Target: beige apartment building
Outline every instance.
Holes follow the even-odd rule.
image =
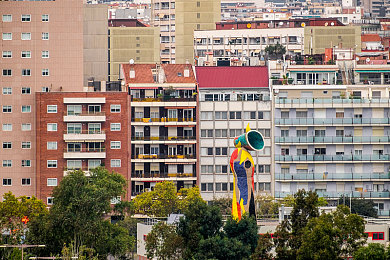
[[[133,21],[124,18],[123,24],[119,23],[115,27],[110,25],[109,30],[109,80],[114,81],[118,80],[120,64],[128,63],[131,59],[137,64],[153,64],[160,63],[159,28],[155,27],[147,27],[141,23],[134,19]]]
[[[35,92],[62,91],[81,91],[83,84],[83,3],[79,0],[57,0],[55,1],[0,1],[0,51],[1,55],[0,70],[0,125],[0,195],[11,190],[16,196],[25,195],[30,196],[36,194],[36,149]]]
[[[162,63],[185,63],[188,61],[193,64],[194,55],[193,40],[194,38],[194,30],[212,30],[216,28],[215,23],[220,21],[221,13],[221,4],[219,0],[152,0],[152,25],[160,28],[160,55]]]

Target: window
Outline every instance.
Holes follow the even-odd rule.
[[[31,33],[27,32],[25,32],[23,33],[22,31],[21,36],[21,40],[31,40]]]
[[[47,113],[57,113],[57,105],[47,105]]]
[[[121,160],[119,159],[111,159],[111,166],[112,168],[117,167],[121,167]]]
[[[12,142],[3,142],[3,149],[11,149],[12,147]]]
[[[307,118],[307,111],[296,111],[296,118]]]
[[[89,114],[93,114],[100,113],[101,111],[101,105],[88,105],[88,112]]]
[[[100,166],[101,164],[101,160],[88,160],[88,168],[89,170]]]
[[[12,111],[12,106],[8,105],[3,106],[5,105],[3,105],[2,109],[3,113],[11,113]]]
[[[214,184],[212,183],[207,183],[207,190],[209,191],[213,191],[213,188]]]
[[[88,126],[88,132],[91,134],[97,133],[101,133],[101,124],[99,123],[89,123]],[[79,124],[80,126],[80,132],[81,130],[81,124]]]
[[[12,70],[10,69],[3,69],[2,71],[2,75],[5,76],[12,76]]]
[[[121,129],[121,124],[119,123],[111,123],[110,127],[111,131],[120,131]]]
[[[53,205],[54,201],[54,198],[52,197],[47,197],[47,205]]]
[[[384,232],[373,232],[372,240],[384,240]]]
[[[41,57],[44,58],[49,58],[49,51],[42,51],[41,53]]]
[[[67,169],[70,170],[81,169],[82,167],[82,161],[80,160],[68,160],[67,163]]]
[[[289,117],[289,112],[287,111],[281,111],[281,118],[284,119],[288,119]]]
[[[48,123],[47,126],[47,131],[57,131],[57,123]]]
[[[244,114],[244,119],[256,119],[256,112],[254,111],[245,111]]]
[[[31,88],[29,87],[22,87],[21,92],[23,94],[31,94]]]
[[[47,186],[57,186],[57,178],[47,178]]]
[[[343,137],[344,135],[344,130],[336,130],[336,137]]]
[[[265,112],[259,111],[258,114],[258,119],[269,120],[270,118],[270,112]]]
[[[215,150],[215,155],[227,155],[227,148],[223,147],[216,147]]]
[[[44,22],[48,22],[49,20],[49,15],[47,14],[43,14],[41,19],[43,23]]]
[[[29,105],[23,105],[22,108],[22,113],[27,113],[31,112],[31,106]]]
[[[2,58],[12,58],[12,51],[2,51]]]
[[[12,88],[10,87],[3,87],[3,95],[11,95],[12,93]]]
[[[57,150],[57,142],[47,142],[47,150]]]
[[[297,155],[300,155],[298,156],[303,155],[307,155],[307,149],[305,148],[299,148],[301,149],[297,149]]]
[[[21,58],[31,58],[31,51],[22,51],[21,54]]]
[[[325,130],[315,130],[315,137],[325,137]]]
[[[27,141],[28,142],[22,142],[22,146],[21,144],[22,148],[23,149],[31,149],[31,142]]]
[[[31,167],[31,160],[22,160],[22,164],[21,162],[22,167]]]
[[[82,110],[82,106],[80,105],[68,105],[67,108],[67,115],[77,115],[81,114]]]
[[[326,148],[315,148],[315,155],[325,155],[326,153]]]
[[[31,76],[31,70],[29,69],[22,69],[22,76]]]
[[[289,135],[289,130],[281,130],[281,137],[288,137]]]
[[[12,22],[12,15],[10,14],[5,14],[3,15],[2,16],[2,21],[5,22]]]
[[[4,131],[12,131],[12,124],[3,124],[2,129]]]
[[[42,76],[49,76],[49,69],[42,69]]]
[[[296,130],[296,133],[297,137],[306,137],[307,135],[307,130]]]
[[[47,168],[57,168],[57,160],[47,160]]]
[[[47,32],[43,32],[42,35],[42,40],[49,40],[49,33]]]
[[[8,178],[3,178],[3,186],[11,186],[12,184],[12,179]]]
[[[50,92],[50,88],[48,87],[42,87],[41,90],[43,92]]]
[[[29,123],[22,123],[22,125],[21,130],[24,131],[31,131],[31,124]]]
[[[5,40],[12,40],[12,33],[2,33],[2,39]]]
[[[31,20],[31,15],[29,14],[23,14],[21,17],[21,21],[24,22],[30,22]]]
[[[215,114],[215,119],[219,119],[226,120],[227,118],[227,112],[220,111],[216,111]]]
[[[114,104],[110,106],[110,109],[111,113],[120,113],[121,111],[121,105]]]
[[[241,112],[237,111],[239,112],[230,112],[230,114],[229,118],[232,119],[241,119]]]
[[[12,167],[12,160],[3,160],[2,165],[4,167]]]
[[[121,149],[121,141],[111,141],[110,145],[111,149]]]
[[[21,182],[22,186],[27,186],[31,185],[31,179],[29,178],[22,178]]]
[[[201,183],[201,191],[206,191],[206,183]]]
[[[201,119],[204,120],[213,120],[213,112],[201,112]]]
[[[285,156],[283,155],[289,155],[289,149],[287,148],[281,148],[281,155]]]

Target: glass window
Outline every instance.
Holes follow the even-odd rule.
[[[12,147],[12,142],[3,142],[3,149],[11,149]]]
[[[67,108],[67,115],[77,115],[81,114],[82,110],[82,106],[80,105],[68,105]]]
[[[49,15],[47,14],[43,14],[42,17],[42,22],[48,22],[49,20]]]
[[[2,129],[4,131],[12,131],[12,124],[3,124]]]
[[[21,166],[24,167],[31,167],[31,160],[22,160]]]
[[[31,88],[29,87],[22,87],[21,89],[21,93],[24,94],[31,94]]]
[[[67,160],[67,168],[68,170],[72,170],[81,169],[82,167],[82,160]]]
[[[23,106],[22,107],[22,113],[27,113],[31,112],[31,106],[29,105],[25,105]]]
[[[57,142],[47,142],[47,150],[57,150]]]
[[[2,58],[12,58],[12,51],[2,51]]]
[[[47,113],[57,113],[57,105],[47,105]]]
[[[42,76],[49,76],[49,69],[42,69]]]
[[[12,186],[12,179],[8,178],[4,178],[3,181],[3,186]]]
[[[12,106],[8,105],[3,105],[2,108],[2,112],[5,113],[11,113],[12,111]]]
[[[49,51],[42,51],[41,53],[41,57],[44,58],[49,58]]]
[[[47,131],[57,131],[57,123],[48,123],[47,126]]]
[[[12,15],[10,14],[3,14],[2,17],[2,21],[5,22],[12,22]]]
[[[31,70],[29,69],[22,69],[22,76],[31,76]]]
[[[47,160],[47,168],[57,168],[57,160]]]
[[[2,33],[2,39],[5,40],[12,40],[12,33]]]
[[[22,14],[21,19],[22,22],[30,22],[31,20],[31,15],[29,14]]]
[[[110,145],[111,149],[121,149],[121,141],[111,141]]]
[[[116,104],[114,104],[110,106],[110,109],[111,113],[120,113],[121,111],[121,105],[119,104],[120,105]]]
[[[54,198],[52,197],[47,197],[47,205],[53,205],[54,201]]]
[[[22,186],[26,186],[31,185],[31,178],[22,178],[21,182]]]
[[[67,133],[70,134],[80,134],[82,131],[82,124],[80,123],[68,123],[67,126]]]
[[[25,33],[21,33],[21,40],[31,40],[31,33],[27,32],[23,32]]]
[[[11,95],[12,93],[12,88],[10,87],[3,87],[3,95]]]
[[[49,33],[47,32],[42,32],[42,40],[49,40]]]
[[[29,123],[22,123],[22,128],[21,126],[22,131],[31,131],[31,124]]]
[[[22,142],[22,149],[31,149],[31,142]]]
[[[121,129],[121,123],[111,123],[110,126],[111,131],[120,131]]]
[[[31,51],[22,51],[21,54],[21,58],[31,58]]]
[[[48,178],[47,181],[47,186],[57,186],[57,178]]]
[[[111,166],[112,168],[117,167],[121,167],[121,160],[119,159],[111,159]]]
[[[101,160],[88,160],[88,168],[89,170],[100,166],[101,164]]]

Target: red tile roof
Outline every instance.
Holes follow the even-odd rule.
[[[152,69],[156,69],[156,64],[122,64],[122,68],[124,73],[124,77],[126,84],[146,83],[148,84],[155,83],[152,72]],[[197,83],[194,75],[193,70],[191,65],[183,64],[162,64],[159,66],[164,70],[165,78],[164,83]],[[134,68],[135,74],[135,78],[130,78],[130,70]],[[189,77],[184,77],[184,71],[187,67],[189,70]]]
[[[198,84],[199,88],[268,88],[269,86],[268,67],[263,67],[257,66],[255,67],[196,67],[196,72]]]
[[[381,41],[381,37],[377,34],[363,34],[361,37],[361,41],[364,42],[379,42]]]

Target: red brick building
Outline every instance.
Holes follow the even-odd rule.
[[[129,164],[130,146],[129,139],[131,128],[130,129],[129,97],[126,92],[74,92],[70,93],[58,92],[36,93],[37,151],[37,196],[49,205],[53,203],[51,195],[53,189],[71,169],[81,169],[87,173],[92,168],[102,165],[111,171],[115,171],[121,174],[129,181],[131,174]],[[125,197],[130,198],[130,189]]]

